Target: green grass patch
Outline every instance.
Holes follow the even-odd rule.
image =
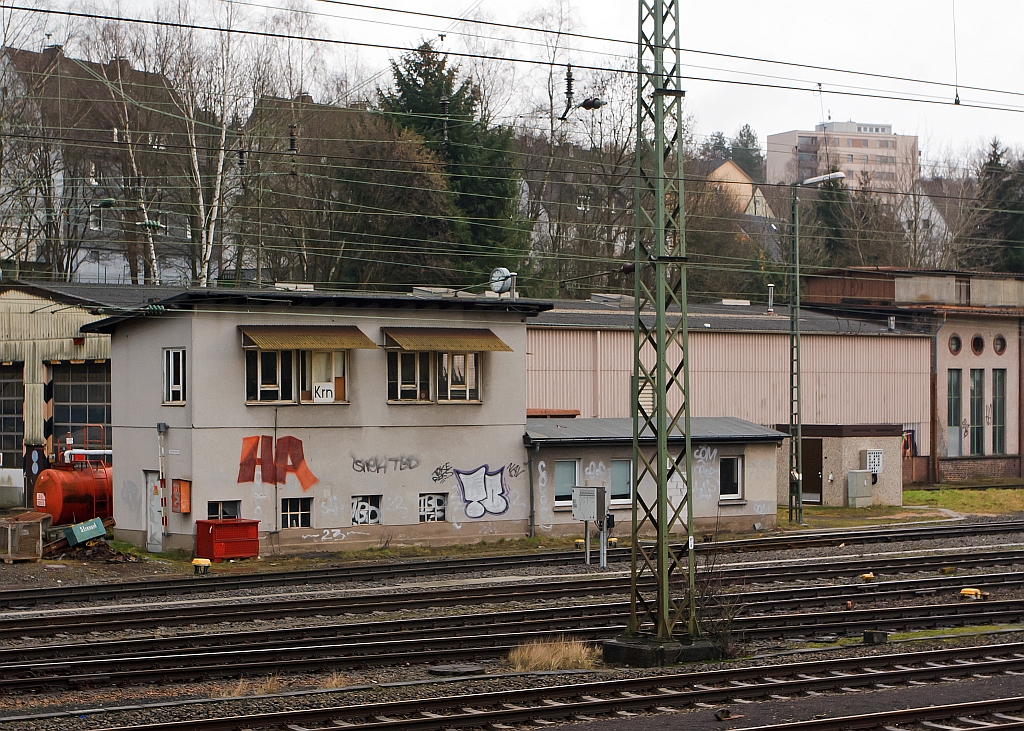
[[[933,629],[889,634],[889,641],[904,641],[925,640],[948,636],[968,636],[999,631],[1011,631],[1023,629],[1018,625],[1002,624],[1004,625],[987,625]]]
[[[998,515],[1024,512],[1024,489],[1002,489],[996,488],[967,490],[944,487],[938,490],[914,490],[904,491],[903,498],[905,504],[924,505],[948,509],[960,513]]]
[[[869,526],[944,518],[948,517],[938,510],[931,511],[893,506],[876,505],[864,508],[805,506],[803,512],[805,526],[788,522],[788,512],[786,506],[778,506],[778,527],[783,530],[798,530],[804,528],[818,529]],[[922,504],[908,499],[904,492],[904,501],[909,504]]]

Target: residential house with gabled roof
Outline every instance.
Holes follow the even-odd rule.
[[[192,255],[191,212],[185,190],[189,162],[175,93],[163,75],[134,69],[125,58],[102,63],[68,57],[60,46],[49,46],[40,52],[6,47],[0,54],[4,77],[15,94],[20,103],[3,116],[3,202],[0,206],[0,265],[7,277],[32,276],[69,281],[115,283],[189,280],[189,260]]]

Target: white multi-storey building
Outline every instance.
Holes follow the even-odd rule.
[[[795,130],[768,136],[766,161],[768,182],[789,184],[835,170],[846,172],[848,186],[852,188],[864,188],[878,190],[909,190],[918,179],[920,171],[918,140],[917,136],[893,134],[890,124],[870,124],[850,121],[819,124],[814,131]]]

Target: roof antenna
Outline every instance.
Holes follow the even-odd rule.
[[[951,0],[952,6],[953,21],[954,59],[955,81],[955,94],[954,105],[960,105],[960,99],[958,91],[958,66],[957,49],[956,26],[955,0]]]

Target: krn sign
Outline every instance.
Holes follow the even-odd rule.
[[[314,403],[333,403],[335,400],[335,387],[331,384],[313,384],[313,389],[312,394]]]

